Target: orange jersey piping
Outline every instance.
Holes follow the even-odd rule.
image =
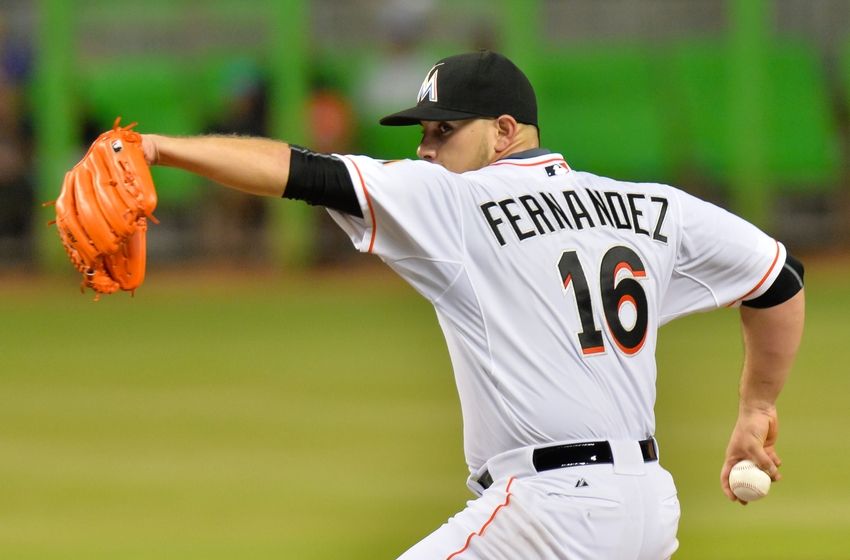
[[[542,165],[555,162],[563,163],[567,170],[570,171],[572,170],[563,158],[551,158],[546,160],[538,162],[524,163],[519,163],[511,161],[498,161],[489,165],[493,166],[504,165],[508,165],[526,167]]]
[[[445,560],[451,560],[468,549],[473,537],[477,536],[482,537],[484,532],[494,520],[498,512],[509,505],[512,495],[510,492],[510,487],[515,479],[513,476],[509,481],[505,490],[507,495],[504,502],[497,506],[489,518],[484,524],[479,531],[471,533],[468,537],[463,547],[459,550],[449,555]]]
[[[776,243],[776,252],[773,260],[768,270],[757,284],[748,292],[739,298],[728,305],[729,306],[733,305],[735,302],[743,300],[758,290],[764,283],[770,275],[774,269],[778,261],[780,253],[780,246],[778,242],[774,242]]]
[[[357,172],[358,177],[361,184],[361,187],[365,197],[369,211],[372,227],[371,235],[368,252],[372,253],[376,237],[377,225],[374,211],[370,196],[363,177],[358,165],[351,158],[347,158],[352,164]]]

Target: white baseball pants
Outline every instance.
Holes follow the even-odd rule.
[[[614,464],[608,464],[563,468],[537,473],[531,462],[531,448],[510,451],[492,459],[485,465],[495,482],[477,498],[467,503],[467,507],[430,535],[402,555],[398,560],[658,560],[669,558],[679,546],[676,536],[680,511],[676,490],[671,475],[655,461],[644,463],[636,442],[611,442],[614,453]]]

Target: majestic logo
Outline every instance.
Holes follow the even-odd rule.
[[[419,90],[417,98],[417,102],[423,102],[426,98],[430,102],[438,102],[438,96],[437,80],[438,76],[438,67],[445,63],[438,63],[429,71]]]

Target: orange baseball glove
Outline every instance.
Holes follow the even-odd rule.
[[[155,187],[141,147],[141,135],[132,130],[136,123],[123,127],[119,126],[120,116],[111,130],[103,133],[95,140],[84,157],[65,176],[61,192],[55,204],[57,228],[62,242],[73,265],[83,274],[82,290],[90,286],[97,294],[96,299],[102,294],[111,294],[119,289],[133,291],[142,284],[145,275],[147,218],[158,224],[152,214],[157,202]]]

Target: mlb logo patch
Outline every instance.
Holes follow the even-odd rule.
[[[567,167],[559,163],[555,163],[555,164],[545,167],[545,171],[549,177],[565,175],[568,171]]]

